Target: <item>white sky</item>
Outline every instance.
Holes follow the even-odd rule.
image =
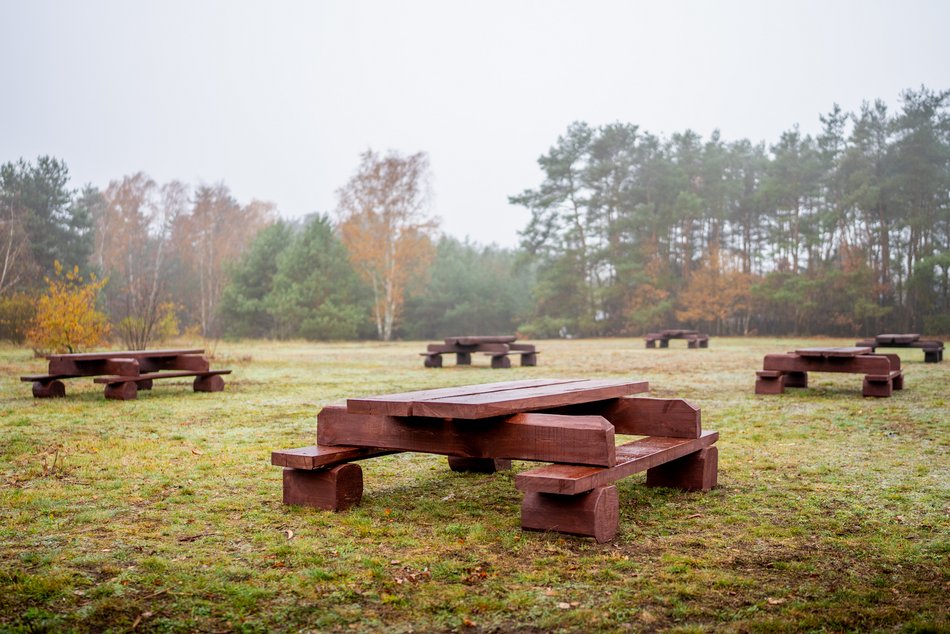
[[[950,89],[950,1],[697,1],[693,2],[365,1],[280,2],[0,0],[0,163],[49,153],[68,162],[75,187],[88,182],[103,188],[113,179],[142,170],[159,181],[225,182],[242,203],[257,198],[275,202],[286,218],[334,210],[335,192],[353,174],[362,150],[427,151],[431,161],[435,212],[447,234],[513,246],[529,212],[507,204],[507,196],[538,186],[542,178],[536,162],[575,119],[598,125],[621,120],[663,134],[692,128],[705,136],[718,127],[725,138],[773,142],[796,122],[810,134],[819,130],[818,116],[836,103],[856,111],[864,99],[882,98],[895,108],[901,90],[925,85],[934,90]]]

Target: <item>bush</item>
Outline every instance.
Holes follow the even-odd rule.
[[[8,297],[0,298],[0,340],[7,340],[15,344],[23,344],[26,340],[28,333],[36,314],[36,299],[24,293],[16,293]]]

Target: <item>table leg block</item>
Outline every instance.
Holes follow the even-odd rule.
[[[808,388],[808,376],[807,372],[789,372],[784,375],[784,387],[789,388]]]
[[[500,471],[505,471],[511,469],[512,464],[511,460],[504,459],[482,458],[472,458],[452,456],[448,456],[447,458],[450,469],[455,472],[463,472],[494,473]]]
[[[896,376],[892,380],[892,390],[902,390],[904,386],[904,377],[902,372]]]
[[[698,347],[698,342],[695,340],[688,340],[687,344],[687,348],[690,349],[697,349]]]
[[[528,354],[523,354],[521,358],[521,365],[530,367],[537,366],[537,353],[530,353]]]
[[[925,363],[936,363],[941,361],[941,352],[937,350],[924,350],[924,359]]]
[[[862,395],[866,397],[889,397],[892,395],[893,387],[893,383],[890,379],[883,381],[871,381],[866,377],[864,378]]]
[[[196,392],[219,392],[224,390],[224,379],[219,375],[209,375],[211,376],[196,377],[193,384],[193,390]]]
[[[781,375],[777,377],[757,377],[755,387],[755,394],[771,395],[772,394],[780,394],[784,393],[785,375]]]
[[[646,349],[647,348],[654,348],[656,347],[655,342],[655,340],[647,340],[645,344]]]
[[[511,363],[510,358],[506,355],[501,355],[497,356],[491,356],[491,367],[495,369],[506,369],[511,367]]]
[[[668,348],[669,346],[669,340],[665,339],[661,340],[660,341],[660,348]]]
[[[345,463],[331,468],[313,471],[287,468],[283,469],[283,503],[289,505],[297,505],[335,511],[343,511],[361,502],[363,488],[362,467],[353,463]]]
[[[135,382],[138,390],[151,390],[153,387],[153,379],[146,379],[144,380]]]
[[[708,350],[708,345],[709,343],[707,338],[706,340],[704,340],[700,341],[699,346],[701,348],[707,348]]]
[[[689,491],[707,491],[717,486],[718,474],[718,449],[714,445],[683,457],[647,470],[647,486],[677,488]]]
[[[424,366],[430,368],[438,368],[442,367],[442,358],[441,354],[433,354],[425,357],[424,362]]]
[[[591,491],[576,495],[561,495],[545,493],[525,493],[521,510],[521,522],[523,530],[551,531],[569,534],[594,537],[597,542],[601,543],[609,541],[615,537],[619,526],[619,495],[614,485],[595,488]]]
[[[54,398],[65,397],[65,387],[64,382],[57,380],[47,382],[35,381],[32,385],[32,393],[35,398]]]
[[[115,400],[136,400],[138,389],[136,383],[132,381],[127,382],[115,383],[107,384],[104,389],[105,398]]]
[[[456,365],[471,365],[472,361],[470,352],[457,352],[456,355]]]

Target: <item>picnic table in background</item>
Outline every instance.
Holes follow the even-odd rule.
[[[880,347],[895,348],[921,348],[924,352],[924,362],[929,363],[937,363],[942,361],[943,357],[944,345],[942,341],[934,339],[928,340],[921,340],[919,334],[911,333],[903,334],[880,334],[871,339],[867,339],[856,342],[855,346],[870,348],[873,353]]]
[[[785,354],[770,354],[765,356],[762,371],[757,372],[755,394],[782,394],[786,387],[804,388],[808,386],[808,372],[839,372],[865,374],[862,392],[863,396],[890,397],[893,390],[903,390],[903,376],[898,355],[889,354],[873,354],[870,347],[815,347],[796,350]]]
[[[442,367],[442,354],[456,354],[456,365],[471,365],[471,354],[479,352],[491,356],[491,368],[511,368],[510,355],[521,355],[521,366],[536,366],[538,352],[533,344],[516,344],[517,337],[511,334],[503,336],[458,336],[445,338],[443,343],[428,344],[426,352],[420,353],[424,357],[424,366],[433,368]]]
[[[701,333],[695,330],[673,329],[668,329],[653,333],[648,333],[645,339],[646,348],[655,348],[658,341],[660,348],[669,348],[669,339],[683,339],[687,340],[687,347],[691,349],[700,348],[708,348],[709,335]]]
[[[342,511],[361,501],[363,485],[362,469],[353,461],[406,451],[446,455],[451,470],[491,473],[510,468],[512,459],[554,463],[517,474],[515,485],[524,495],[521,507],[521,528],[590,536],[601,542],[614,538],[619,525],[619,499],[615,481],[646,469],[648,486],[677,487],[686,490],[708,490],[716,485],[718,469],[717,431],[702,431],[700,409],[683,399],[660,399],[631,396],[648,391],[648,382],[640,380],[536,379],[437,389],[350,399],[343,405],[326,406],[318,415],[316,445],[272,452],[272,464],[283,467],[283,503]],[[615,447],[615,434],[646,436]]]
[[[224,389],[223,374],[229,374],[232,370],[211,370],[203,349],[166,349],[160,350],[116,351],[47,355],[48,374],[21,376],[21,381],[33,382],[32,395],[37,398],[64,397],[66,392],[63,379],[83,377],[95,377],[93,382],[105,385],[104,392],[106,398],[121,400],[136,399],[138,389],[151,390],[155,379],[194,377],[193,388],[195,392],[218,392]]]

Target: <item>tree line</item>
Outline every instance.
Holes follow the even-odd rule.
[[[67,329],[67,317],[84,305],[94,312],[81,330],[91,337],[107,334],[136,349],[183,331],[203,336],[339,339],[435,338],[452,334],[518,332],[531,337],[632,335],[663,326],[690,326],[721,334],[866,334],[886,330],[950,333],[950,93],[922,89],[905,91],[895,113],[879,100],[849,114],[836,105],[820,118],[821,132],[813,138],[793,126],[771,144],[724,140],[717,131],[706,139],[690,130],[662,137],[625,122],[596,127],[574,122],[539,161],[544,176],[540,184],[509,199],[532,213],[517,250],[483,246],[438,234],[438,221],[428,213],[429,168],[426,155],[365,152],[351,178],[338,190],[336,210],[294,222],[282,220],[270,202],[238,202],[225,184],[158,183],[142,172],[115,179],[104,189],[71,187],[65,162],[49,157],[0,165],[0,338],[22,341],[40,330]],[[58,339],[47,346],[71,347]]]
[[[531,211],[531,221],[522,233],[522,246],[538,269],[534,329],[551,334],[562,328],[584,335],[635,334],[664,324],[700,327],[719,333],[815,333],[849,335],[887,330],[950,332],[950,91],[921,90],[903,92],[900,109],[892,114],[883,102],[865,103],[857,113],[846,113],[837,105],[820,118],[821,132],[814,138],[793,127],[768,147],[748,140],[726,141],[716,131],[707,140],[690,130],[664,137],[623,122],[595,128],[576,122],[539,161],[545,177],[539,186],[510,198]]]

